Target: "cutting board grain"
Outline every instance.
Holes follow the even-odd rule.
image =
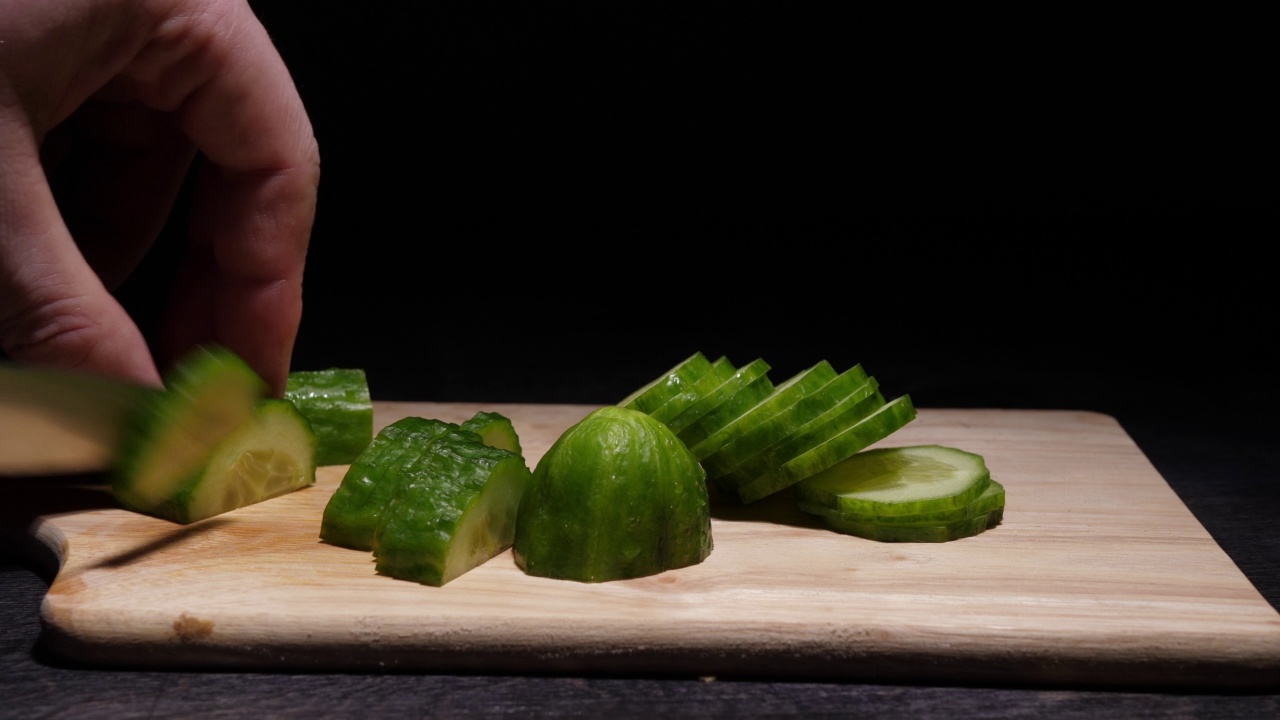
[[[185,527],[116,509],[102,488],[98,505],[38,515],[25,530],[52,550],[60,565],[41,607],[47,647],[75,663],[132,667],[677,675],[1057,685],[1254,689],[1280,685],[1280,617],[1211,538],[1118,423],[1110,416],[1073,410],[927,409],[882,445],[941,443],[981,454],[1008,492],[1004,523],[978,536],[942,544],[882,544],[824,530],[795,509],[787,492],[751,506],[718,505],[713,513],[714,551],[702,564],[640,579],[590,584],[525,576],[507,551],[440,589],[375,574],[371,555],[319,542],[320,514],[346,468],[321,468],[316,486]],[[559,434],[594,406],[377,402],[377,428],[408,414],[459,421],[484,408],[512,418],[532,467]]]

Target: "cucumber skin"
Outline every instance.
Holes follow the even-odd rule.
[[[647,414],[662,422],[668,424],[692,405],[708,394],[722,383],[730,379],[737,370],[727,357],[721,356],[711,364],[711,369],[696,381],[680,391],[666,402]]]
[[[502,414],[492,411],[479,411],[474,415],[462,423],[460,428],[477,433],[481,438],[484,444],[509,451],[523,457],[522,447],[517,433],[511,420]]]
[[[827,528],[840,533],[880,542],[942,543],[975,536],[1001,523],[1003,518],[1003,506],[989,512],[951,523],[932,525],[915,525],[871,524],[848,521],[829,516],[822,516],[823,523]]]
[[[399,481],[400,467],[420,456],[424,448],[440,436],[459,427],[456,423],[410,416],[385,426],[350,466],[339,486],[327,503],[323,513],[320,535],[321,540],[332,545],[366,551],[372,550],[376,531],[383,509],[394,495]]]
[[[419,460],[400,469],[404,476],[379,520],[372,549],[377,573],[438,588],[512,545],[520,495],[530,474],[522,456],[507,450],[486,445],[480,434],[459,428],[445,433],[427,447]],[[496,509],[498,515],[472,518],[473,522],[482,522],[490,542],[479,548],[459,547],[458,532],[470,512],[484,512],[477,502],[490,482],[507,482],[519,486],[511,496],[514,501]]]
[[[519,508],[513,552],[517,564],[530,575],[592,583],[646,576],[702,562],[713,550],[706,475],[690,451],[666,425],[639,411],[608,405],[591,413],[564,432],[539,460]]]
[[[677,434],[691,449],[704,441],[715,432],[734,420],[773,392],[774,386],[766,374],[762,374],[733,391],[729,397],[710,409],[698,419]]]
[[[745,504],[749,504],[792,485],[845,459],[896,432],[917,416],[909,395],[902,395],[885,404],[856,424],[826,439],[780,466],[737,488],[739,498]]]
[[[695,382],[712,369],[712,362],[699,350],[675,365],[666,372],[640,388],[619,402],[618,406],[636,410],[646,413],[650,413]]]
[[[698,398],[685,409],[670,419],[663,422],[679,437],[706,415],[735,394],[739,389],[761,377],[766,377],[770,366],[762,359],[757,359],[737,369],[725,380],[717,384]]]
[[[317,464],[322,466],[350,464],[373,439],[373,409],[366,375],[363,369],[349,368],[330,368],[325,370],[305,371],[293,371],[288,375],[285,398],[293,402],[310,422],[318,440]]]
[[[809,368],[801,371],[776,387],[770,394],[698,443],[690,448],[710,475],[712,470],[707,464],[706,460],[727,445],[747,434],[763,423],[770,422],[779,414],[836,377],[836,373],[828,361],[823,360]]]
[[[109,476],[113,496],[126,508],[149,514],[200,473],[205,463],[218,444],[238,428],[252,421],[259,400],[267,396],[269,387],[238,355],[221,345],[199,346],[180,359],[166,375],[164,391],[146,395],[144,400],[128,417]],[[188,435],[188,445],[199,444],[198,451],[179,466],[172,466],[173,458],[156,458],[156,452],[173,431]],[[200,413],[203,426],[192,432],[187,421],[193,412]],[[156,462],[165,462],[160,482],[155,479]]]

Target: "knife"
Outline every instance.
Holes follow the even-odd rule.
[[[0,476],[61,474],[105,471],[110,468],[132,411],[161,390],[82,372],[45,368],[0,361]]]

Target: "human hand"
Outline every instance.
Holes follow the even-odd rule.
[[[0,346],[13,360],[103,373],[154,385],[160,384],[159,368],[198,343],[218,342],[238,353],[263,376],[277,395],[282,394],[301,317],[304,262],[315,213],[320,169],[318,147],[297,89],[269,36],[244,0],[0,0]],[[190,249],[176,279],[152,355],[142,331],[110,293],[132,272],[163,228],[197,152],[203,156],[190,217]]]

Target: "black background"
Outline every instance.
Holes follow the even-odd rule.
[[[1247,411],[1273,400],[1274,117],[1267,110],[1277,76],[1270,44],[1252,34],[1267,18],[974,12],[882,14],[760,3],[688,6],[434,3],[421,7],[294,4],[262,0],[253,4],[294,74],[320,143],[324,170],[294,368],[364,367],[376,399],[612,403],[696,350],[742,364],[762,356],[775,383],[823,358],[842,369],[860,361],[890,396],[909,392],[918,406],[1082,407],[1130,418],[1212,410],[1215,400]],[[182,242],[179,212],[153,257],[122,295],[145,322]]]

